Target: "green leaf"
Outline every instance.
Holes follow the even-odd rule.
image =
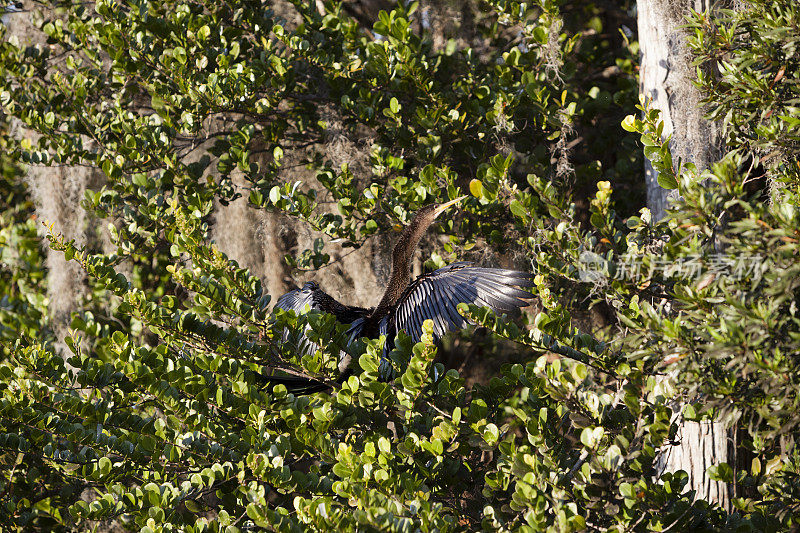
[[[605,433],[604,428],[599,426],[597,427],[587,427],[582,430],[580,438],[581,443],[588,448],[593,449],[597,447]]]
[[[367,354],[363,354],[359,359],[359,364],[362,369],[367,372],[373,373],[377,373],[378,369],[378,366],[374,356],[371,356]]]
[[[180,64],[185,65],[187,60],[187,56],[186,51],[183,47],[176,47],[172,52],[174,57]]]
[[[492,423],[488,423],[484,428],[482,434],[483,438],[488,444],[493,445],[497,443],[499,439],[499,430],[497,426]]]
[[[637,120],[635,115],[627,115],[623,120],[621,124],[622,128],[630,132],[634,132],[638,131],[637,124]]]
[[[483,197],[483,186],[480,180],[476,179],[472,179],[469,184],[469,189],[471,193],[474,197],[479,198],[479,199]]]
[[[751,465],[751,475],[756,476],[760,475],[762,468],[761,462],[759,458],[755,456],[752,460]]]
[[[513,200],[509,206],[510,211],[516,216],[525,219],[528,215],[527,211],[518,200]]]
[[[108,475],[111,471],[112,467],[112,463],[108,457],[101,457],[98,462],[98,466],[99,470],[103,476]]]
[[[270,191],[269,196],[270,201],[274,204],[276,204],[280,201],[281,197],[281,192],[280,187],[276,185],[272,187]]]
[[[657,182],[662,188],[670,190],[678,188],[678,183],[673,175],[662,172],[657,175]]]

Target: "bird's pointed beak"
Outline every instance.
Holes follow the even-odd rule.
[[[462,200],[468,196],[464,195],[440,205],[434,211],[434,218],[438,217],[442,213],[451,206],[458,203]]]

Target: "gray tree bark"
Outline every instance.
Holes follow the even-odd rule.
[[[721,158],[721,131],[719,125],[704,119],[701,93],[691,82],[695,72],[686,42],[687,32],[682,28],[691,9],[704,12],[712,7],[713,0],[639,0],[637,4],[638,14],[638,31],[641,54],[640,79],[640,92],[652,101],[652,106],[661,110],[661,117],[664,122],[664,137],[672,135],[670,146],[674,158],[692,162],[701,170]],[[648,205],[655,218],[662,218],[667,206],[668,192],[657,184],[657,173],[646,159],[645,166]]]
[[[714,0],[638,0],[638,28],[641,56],[640,79],[640,93],[651,99],[651,105],[661,111],[661,117],[664,122],[663,137],[672,136],[670,146],[674,160],[691,161],[700,169],[706,168],[721,157],[721,130],[719,125],[704,118],[701,92],[691,83],[695,72],[686,42],[687,33],[683,26],[690,9],[704,11],[713,8]],[[729,434],[724,424],[717,422],[694,422],[681,419],[676,444],[663,447],[659,460],[659,472],[686,471],[689,475],[688,490],[694,490],[696,498],[715,503],[729,510],[733,487],[721,482],[711,480],[707,473],[709,467],[729,460]],[[669,192],[658,185],[656,172],[649,161],[645,159],[645,173],[648,206],[656,220],[664,217],[670,196]]]

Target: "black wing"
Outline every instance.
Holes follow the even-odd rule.
[[[280,297],[276,303],[275,307],[288,311],[294,311],[298,316],[302,313],[308,305],[311,310],[323,310],[315,302],[314,293],[317,291],[322,292],[318,287],[316,283],[308,282],[301,288],[290,291]]]
[[[334,315],[341,324],[350,324],[359,318],[368,314],[369,310],[364,308],[342,304],[326,293],[314,282],[306,282],[302,288],[293,290],[281,296],[276,303],[275,307],[283,309],[287,311],[292,310],[298,315],[302,314],[306,309],[306,305],[311,310],[329,313]]]
[[[269,376],[258,372],[258,376],[264,383],[269,390],[274,393],[274,387],[278,385],[284,385],[289,393],[296,395],[294,396],[311,394],[319,392],[330,391],[332,387],[322,382],[309,378],[298,376]]]
[[[316,282],[306,282],[302,288],[293,290],[281,296],[276,303],[275,307],[294,312],[299,315],[309,311],[316,311],[329,313],[334,315],[340,323],[352,325],[347,334],[351,342],[358,337],[363,326],[363,318],[369,313],[368,309],[342,304],[320,289]],[[303,394],[320,390],[318,382],[312,380],[311,384],[306,388],[302,389],[302,378],[280,378],[269,380],[274,384],[282,383],[286,385],[290,392],[297,392],[301,390]],[[306,326],[304,332],[297,340],[296,346],[300,355],[312,353],[318,349],[317,344],[310,341],[305,333],[310,327]],[[351,361],[349,355],[344,352],[340,352],[339,368],[343,373]],[[285,343],[291,340],[291,333],[288,329],[283,332],[282,339]],[[327,389],[327,384],[321,386]]]
[[[281,296],[274,306],[287,311],[294,311],[298,316],[308,311],[327,311],[321,307],[325,299],[319,297],[319,292],[330,299],[314,282],[306,282],[302,288],[292,290]],[[271,376],[261,373],[257,373],[271,391],[275,386],[281,384],[285,386],[288,392],[297,395],[304,395],[329,390],[330,387],[314,379],[294,376]],[[301,355],[311,353],[317,349],[317,345],[309,340],[305,332],[310,326],[306,326],[303,333],[297,340],[297,348]],[[282,343],[290,342],[291,332],[286,328],[282,335]]]
[[[434,337],[438,339],[447,332],[463,328],[468,325],[467,320],[457,312],[458,303],[465,303],[488,307],[497,312],[514,312],[528,304],[525,300],[534,297],[531,293],[520,288],[533,286],[532,274],[511,270],[478,267],[466,262],[452,264],[421,276],[412,282],[401,297],[393,313],[386,318],[388,322],[383,329],[391,337],[397,330],[403,330],[417,343],[422,335],[422,324],[427,319],[432,319]]]
[[[315,292],[322,292],[314,282],[307,282],[302,288],[293,290],[281,296],[276,303],[275,307],[288,311],[294,311],[298,316],[309,310],[323,311],[319,305],[319,299],[315,297]],[[310,342],[304,333],[297,343],[298,350],[303,354],[311,353],[317,349],[316,344]],[[290,330],[284,329],[281,340],[285,343],[290,340]]]

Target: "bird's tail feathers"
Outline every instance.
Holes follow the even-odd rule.
[[[284,385],[289,393],[296,395],[304,395],[327,391],[333,388],[329,385],[311,378],[296,376],[268,376],[263,374],[259,374],[260,378],[265,384],[267,388],[271,391],[278,385]]]

